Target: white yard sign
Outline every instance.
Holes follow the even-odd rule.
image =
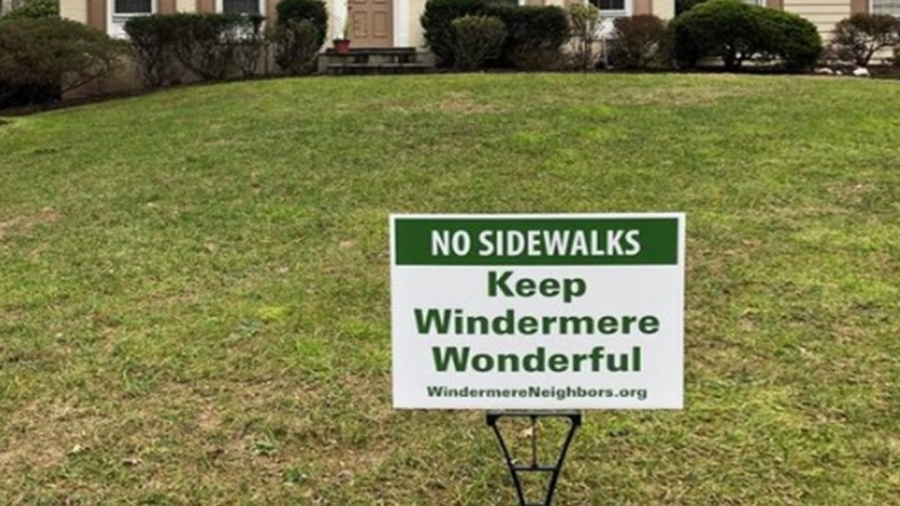
[[[395,408],[499,409],[677,409],[683,406],[684,257],[685,218],[683,214],[591,215],[395,215],[391,217],[393,390]]]

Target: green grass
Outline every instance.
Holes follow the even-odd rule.
[[[686,410],[678,412],[589,412],[561,482],[560,505],[900,505],[900,121],[897,83],[843,79],[658,75],[458,75],[400,78],[282,80],[179,89],[134,99],[5,120],[0,136],[0,504],[507,505],[514,501],[496,444],[478,412],[395,412],[391,410],[387,217],[390,212],[542,212],[683,211],[688,214]]]

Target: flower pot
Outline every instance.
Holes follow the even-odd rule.
[[[334,49],[337,54],[350,54],[350,39],[335,39],[333,41]]]

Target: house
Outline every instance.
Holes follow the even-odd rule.
[[[331,36],[336,36],[343,31],[346,17],[350,15],[352,31],[351,37],[354,47],[376,48],[389,47],[424,47],[424,41],[419,20],[424,10],[426,0],[325,0],[329,8]],[[61,16],[81,22],[106,32],[115,37],[124,37],[124,24],[131,17],[155,13],[196,12],[205,13],[230,12],[251,12],[264,14],[269,20],[275,19],[275,5],[277,0],[60,0]],[[605,17],[614,17],[638,14],[653,14],[665,19],[674,17],[674,0],[590,0],[600,8]],[[518,0],[523,5],[554,5],[565,6],[570,0]]]
[[[424,47],[424,42],[419,19],[424,10],[426,0],[325,0],[329,8],[331,37],[340,34],[349,15],[354,47],[372,48],[395,47]],[[228,12],[251,12],[264,14],[270,21],[275,18],[275,0],[60,0],[62,16],[85,23],[117,37],[124,37],[123,27],[128,18],[151,13],[198,12],[205,13]],[[798,14],[808,19],[816,25],[825,40],[829,39],[835,24],[855,13],[882,13],[900,16],[900,0],[744,0],[749,2]],[[675,11],[675,0],[589,0],[600,9],[605,19],[640,14],[653,14],[663,19],[673,18]],[[558,5],[564,7],[574,0],[517,0],[524,5]]]

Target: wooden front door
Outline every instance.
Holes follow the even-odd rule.
[[[351,43],[353,48],[380,48],[393,46],[393,0],[348,0],[348,7],[351,24]]]

